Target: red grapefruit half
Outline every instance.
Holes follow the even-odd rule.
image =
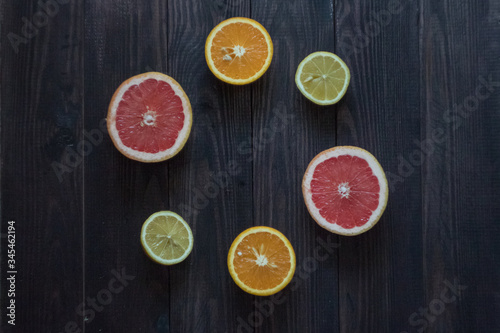
[[[121,84],[113,96],[108,109],[107,122],[108,131],[115,146],[124,155],[132,159],[143,162],[158,162],[166,160],[174,156],[183,148],[190,134],[192,122],[192,109],[188,98],[180,85],[172,78],[164,74],[155,72],[148,72],[130,78]]]
[[[388,186],[385,174],[377,159],[366,150],[351,146],[338,146],[322,152],[311,161],[304,175],[302,189],[305,203],[313,219],[322,227],[334,233],[349,236],[357,235],[366,231],[373,227],[379,220],[386,207],[388,198]]]

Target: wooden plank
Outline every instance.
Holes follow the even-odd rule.
[[[354,145],[368,150],[379,160],[389,179],[390,189],[388,206],[378,225],[366,233],[352,238],[343,238],[339,256],[340,327],[342,332],[399,332],[405,330],[410,316],[423,303],[422,266],[421,191],[419,167],[407,166],[405,161],[413,154],[420,155],[418,144],[420,137],[419,86],[419,48],[418,3],[406,1],[390,1],[386,2],[336,2],[337,29],[336,34],[338,45],[336,49],[340,57],[344,58],[351,71],[351,80],[348,92],[339,106],[337,140],[337,145]]]
[[[103,125],[111,97],[122,81],[134,75],[149,71],[165,71],[167,52],[166,30],[167,7],[164,1],[156,1],[140,4],[135,1],[114,2],[87,2],[85,10],[86,25],[85,56],[85,131],[95,133],[96,143],[92,152],[85,159],[85,296],[99,300],[99,292],[105,304],[99,304],[87,320],[86,332],[164,332],[169,330],[169,268],[153,263],[143,252],[139,238],[142,223],[154,212],[168,209],[168,163],[143,164],[126,158],[115,149]],[[111,301],[106,300],[106,290],[111,290],[109,283],[124,273],[129,279],[122,283],[115,283]],[[104,136],[101,141],[99,132]],[[87,308],[91,308],[87,299]]]
[[[23,35],[24,20],[44,20],[38,1],[0,3],[1,42],[0,67],[0,144],[1,230],[4,237],[9,219],[17,222],[16,328],[8,324],[3,310],[0,322],[1,332],[121,332],[379,332],[419,332],[500,332],[500,258],[499,194],[500,70],[499,60],[500,8],[498,1],[466,2],[402,1],[375,2],[218,0],[205,2],[173,0],[142,3],[132,0],[97,2],[72,1],[45,9],[54,14],[14,50],[8,32]],[[176,78],[185,89],[193,104],[194,120],[192,134],[184,150],[170,161],[148,165],[126,159],[115,149],[106,132],[104,120],[112,93],[124,79],[146,71],[161,71]],[[378,226],[363,235],[350,238],[334,236],[315,225],[304,206],[300,187],[302,176],[310,160],[323,149],[348,144],[367,148],[379,159],[390,180],[389,206]],[[238,233],[252,225],[269,225],[282,231],[295,247],[298,267],[294,281],[277,298],[249,296],[234,284],[226,269],[227,250]],[[237,87],[219,82],[207,68],[203,53],[206,36],[217,23],[232,16],[248,16],[261,22],[270,32],[276,51],[269,71],[253,85]],[[351,86],[343,100],[335,107],[317,107],[305,99],[295,87],[294,74],[299,62],[312,51],[333,51],[345,59],[352,72]],[[158,266],[145,256],[139,242],[140,226],[151,213],[167,209],[181,213],[192,227],[195,237],[195,249],[184,263],[171,267]],[[0,280],[6,282],[6,256],[1,255]],[[2,289],[1,308],[6,309],[8,299]],[[7,250],[5,237],[1,239],[2,255]]]
[[[330,243],[337,244],[338,238],[319,227],[309,216],[302,197],[301,182],[307,166],[316,154],[335,145],[335,127],[336,107],[318,107],[303,97],[295,85],[295,72],[300,62],[310,53],[321,50],[334,51],[334,16],[332,4],[328,1],[315,2],[305,1],[279,1],[271,3],[252,1],[252,18],[260,22],[270,33],[274,46],[273,60],[266,74],[253,85],[252,111],[253,143],[253,170],[254,224],[274,227],[284,233],[294,246],[297,259],[297,269],[292,283],[277,297],[257,298],[255,312],[261,314],[262,320],[256,319],[255,327],[258,332],[278,331],[283,332],[327,332],[338,331],[338,265],[336,248],[321,249],[321,244]]]
[[[83,298],[82,184],[82,167],[78,150],[82,137],[82,111],[83,19],[79,14],[83,6],[83,1],[75,1],[62,5],[40,6],[37,1],[2,2],[0,11],[2,36],[1,71],[1,217],[2,235],[7,232],[7,221],[15,221],[15,268],[7,268],[7,237],[2,238],[1,293],[2,297],[0,327],[2,332],[36,332],[42,331],[61,332],[67,328],[82,327],[83,318],[74,311]],[[7,296],[7,271],[17,271],[15,279],[15,297]],[[15,326],[8,323],[7,304],[11,299],[15,299]]]
[[[232,280],[227,269],[227,253],[232,242],[239,233],[252,225],[252,165],[247,161],[248,155],[239,150],[240,145],[251,140],[251,110],[250,106],[251,86],[237,87],[220,82],[209,70],[204,55],[205,41],[212,27],[231,16],[249,16],[250,2],[241,0],[202,2],[192,0],[169,0],[168,5],[168,73],[177,79],[185,89],[192,103],[194,120],[191,136],[183,152],[172,161],[169,171],[169,205],[184,216],[192,228],[195,238],[194,249],[185,263],[172,267],[170,284],[171,332],[227,332],[246,331],[245,324],[240,323],[253,309],[253,297],[240,290]]]
[[[423,2],[422,42],[421,61],[423,70],[421,76],[421,100],[424,113],[422,130],[423,138],[434,151],[425,162],[423,169],[423,207],[425,300],[422,306],[429,308],[427,318],[420,317],[415,329],[426,328],[441,332],[492,332],[500,330],[500,324],[496,319],[500,306],[498,295],[500,284],[498,280],[500,269],[498,254],[500,250],[499,227],[498,222],[500,212],[498,208],[500,183],[498,174],[500,117],[497,111],[500,105],[500,65],[498,61],[500,47],[497,41],[500,34],[499,16],[500,6],[496,1],[473,3],[466,1],[456,1],[452,4],[427,1]],[[457,293],[453,293],[452,289],[459,289]]]

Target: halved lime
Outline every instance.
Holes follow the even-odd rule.
[[[304,59],[299,65],[296,73],[295,80],[298,88],[304,96],[313,102],[319,105],[331,105],[336,103],[344,96],[350,81],[350,73],[346,64],[335,54],[329,52],[319,51],[311,54]]]
[[[193,237],[192,232],[188,224],[176,213],[169,211],[160,211],[150,216],[143,224],[141,232],[141,243],[147,255],[153,260],[164,265],[170,265],[178,263],[184,260],[191,252],[193,245]]]

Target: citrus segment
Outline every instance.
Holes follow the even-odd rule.
[[[297,86],[303,95],[315,103],[321,105],[329,105],[337,103],[344,95],[349,84],[350,78],[350,73],[346,64],[335,54],[329,52],[320,51],[311,54],[304,59],[299,65],[297,70],[295,79]]]
[[[273,52],[273,45],[270,36],[264,27],[256,21],[246,18],[240,17],[236,17],[224,21],[219,24],[212,30],[207,39],[205,47],[205,54],[207,63],[210,69],[216,77],[228,83],[239,85],[250,83],[256,80],[263,75],[271,63]]]
[[[237,285],[245,291],[252,294],[262,296],[272,295],[285,287],[292,279],[295,269],[295,253],[288,239],[281,233],[275,229],[267,227],[260,226],[248,229],[241,233],[234,241],[229,251],[228,258],[228,266],[230,274]]]
[[[186,142],[190,132],[192,121],[192,115],[191,106],[188,98],[178,83],[170,77],[160,73],[151,72],[132,77],[120,85],[113,97],[109,107],[107,121],[109,133],[117,149],[129,158],[145,162],[156,162],[165,160],[172,157],[180,151]]]
[[[191,252],[193,245],[193,237],[192,232],[188,224],[177,214],[169,211],[161,211],[150,216],[143,224],[141,232],[141,243],[147,255],[153,260],[161,264],[170,265],[183,261]]]
[[[386,207],[388,196],[388,186],[384,171],[374,156],[361,148],[346,146],[340,146],[324,151],[316,156],[309,165],[304,176],[302,186],[305,203],[311,215],[319,225],[332,232],[344,235],[355,235],[367,231],[377,223]]]

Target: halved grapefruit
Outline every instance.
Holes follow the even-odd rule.
[[[338,146],[322,152],[311,161],[304,175],[302,189],[305,203],[313,219],[322,227],[334,233],[349,236],[360,234],[372,228],[379,220],[386,207],[388,198],[388,186],[385,174],[381,166],[375,157],[367,151],[358,147],[346,146]]]
[[[189,136],[192,123],[192,113],[190,101],[180,85],[172,78],[164,74],[155,72],[148,72],[130,78],[121,84],[114,94],[109,106],[107,118],[108,131],[115,146],[124,155],[132,159],[143,162],[159,162],[170,158],[177,154],[184,146]]]

